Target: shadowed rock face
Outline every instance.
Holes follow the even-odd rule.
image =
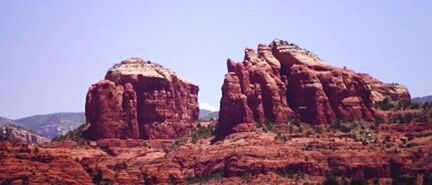
[[[222,87],[222,93],[220,117],[217,130],[217,137],[221,138],[232,132],[252,131],[255,127],[255,123],[263,123],[267,121],[274,123],[283,123],[290,119],[298,119],[304,122],[317,125],[326,124],[332,124],[339,120],[347,121],[352,120],[361,120],[374,121],[376,117],[373,104],[386,98],[398,102],[410,102],[410,94],[406,88],[398,84],[386,84],[379,81],[366,74],[360,74],[350,70],[333,67],[327,64],[314,54],[293,44],[278,40],[274,40],[269,46],[259,45],[256,53],[253,49],[245,49],[244,62],[236,63],[229,59],[227,63],[228,71]]]
[[[90,127],[85,133],[86,137],[91,139],[114,138],[127,139],[125,138],[160,139],[177,138],[187,133],[193,128],[193,124],[198,118],[199,110],[197,100],[199,90],[198,86],[184,80],[179,77],[173,72],[157,64],[140,60],[142,59],[133,58],[121,62],[110,69],[107,73],[105,79],[94,85],[89,89],[86,102],[86,114],[87,122],[91,123]]]

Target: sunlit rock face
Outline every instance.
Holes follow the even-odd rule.
[[[87,95],[86,106],[86,114],[87,122],[91,123],[90,128],[85,132],[85,136],[90,139],[115,138],[127,139],[125,138],[158,139],[178,138],[186,134],[192,130],[195,121],[198,119],[199,110],[198,103],[198,86],[183,79],[178,76],[172,71],[157,64],[137,58],[131,58],[113,66],[106,74],[105,79],[91,86]]]
[[[313,53],[298,46],[281,40],[274,40],[269,46],[259,44],[256,51],[252,49],[246,49],[244,61],[237,63],[229,59],[227,63],[228,72],[225,77],[222,92],[221,106],[217,131],[217,137],[221,138],[233,132],[242,132],[254,130],[257,123],[261,124],[267,122],[278,124],[284,123],[290,119],[297,119],[303,122],[319,125],[326,124],[332,124],[338,121],[361,120],[374,121],[376,117],[373,106],[375,102],[381,101],[387,98],[396,102],[410,102],[410,95],[407,89],[399,84],[387,84],[379,81],[366,74],[360,74],[348,69],[330,66]]]

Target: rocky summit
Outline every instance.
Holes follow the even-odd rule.
[[[193,124],[198,118],[199,110],[198,103],[198,86],[179,77],[172,71],[158,64],[147,61],[137,58],[131,58],[113,66],[106,74],[105,79],[91,86],[87,94],[85,110],[86,110],[86,118],[90,125],[84,134],[87,138],[95,140],[98,139],[115,138],[124,139],[130,138],[153,139],[172,139],[180,137],[188,133],[193,128]]]
[[[227,60],[228,73],[225,78],[222,88],[222,98],[220,104],[219,122],[217,132],[218,137],[223,137],[232,132],[242,132],[254,130],[257,124],[263,124],[267,122],[278,124],[285,123],[289,120],[297,120],[316,125],[333,124],[339,121],[363,120],[372,121],[383,119],[381,114],[376,112],[373,105],[385,99],[394,102],[410,102],[410,94],[404,86],[397,84],[387,84],[379,81],[366,74],[361,74],[345,68],[337,68],[326,63],[313,53],[298,46],[282,40],[275,40],[269,45],[259,44],[257,50],[246,48],[243,62],[237,63],[230,59]]]

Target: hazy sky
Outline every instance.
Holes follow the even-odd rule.
[[[108,68],[126,58],[139,57],[159,63],[174,70],[181,76],[200,85],[199,102],[218,107],[221,94],[220,88],[226,71],[226,58],[241,60],[245,46],[254,48],[260,43],[268,43],[276,37],[293,42],[314,52],[330,64],[341,67],[346,66],[360,72],[367,72],[385,82],[396,82],[406,85],[414,96],[422,96],[432,94],[432,1],[375,1],[310,1],[304,0],[292,1],[282,0],[266,1],[240,0],[194,1],[159,1],[57,0],[0,0],[0,116],[12,118],[17,118],[34,114],[71,111],[84,111],[85,96],[89,86],[103,78]]]

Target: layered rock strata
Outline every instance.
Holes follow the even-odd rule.
[[[348,181],[354,179],[366,181],[370,184],[395,184],[404,179],[413,179],[414,184],[430,184],[432,169],[432,135],[432,126],[428,124],[411,124],[407,125],[385,124],[371,133],[376,136],[377,142],[366,145],[356,140],[348,134],[337,131],[325,131],[321,133],[316,133],[305,130],[305,132],[285,135],[290,139],[285,142],[281,141],[275,133],[249,132],[232,134],[224,140],[209,146],[210,138],[200,140],[195,144],[188,142],[181,145],[171,140],[127,140],[113,139],[99,140],[90,145],[81,146],[71,142],[53,143],[38,147],[22,145],[16,145],[6,142],[0,142],[0,184],[307,184],[323,184],[328,176],[335,175]]]
[[[125,139],[130,138],[153,139],[170,139],[180,137],[186,134],[193,128],[193,124],[198,118],[199,110],[197,101],[199,88],[198,86],[183,79],[178,76],[173,72],[157,64],[145,61],[138,58],[133,58],[121,62],[110,69],[107,73],[105,79],[93,85],[89,90],[86,101],[86,114],[87,122],[91,123],[90,128],[85,132],[85,136],[90,139],[115,138]]]
[[[269,45],[259,45],[257,51],[250,49],[245,49],[245,56],[243,62],[237,63],[230,59],[227,61],[228,74],[226,74],[222,89],[221,107],[217,132],[219,138],[233,132],[252,131],[257,124],[268,123],[284,123],[292,119],[297,119],[303,122],[317,125],[332,124],[338,121],[362,120],[373,121],[379,116],[375,114],[373,106],[375,102],[381,101],[386,98],[398,102],[410,102],[410,95],[407,89],[399,84],[387,84],[379,81],[366,74],[360,74],[348,69],[330,66],[314,54],[293,44],[280,40],[275,40]]]

